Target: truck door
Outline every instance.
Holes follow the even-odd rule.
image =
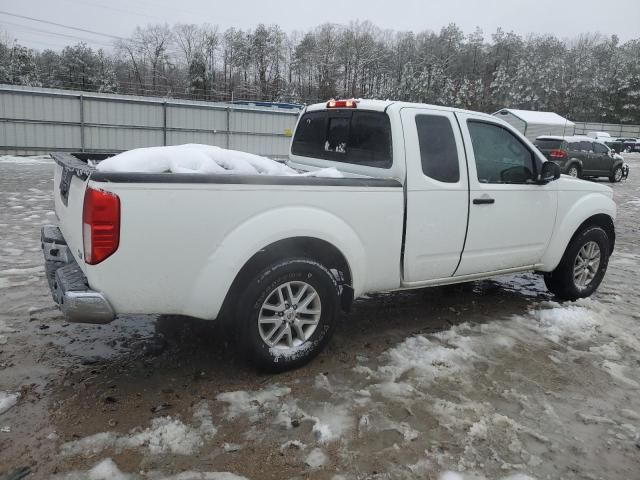
[[[469,200],[467,170],[463,140],[454,114],[443,110],[407,107],[401,110],[406,156],[406,224],[403,269],[403,283],[408,284],[452,276],[460,260],[466,232]]]
[[[464,251],[455,276],[483,273],[535,265],[539,263],[550,239],[555,221],[557,205],[557,182],[551,182],[545,185],[536,184],[535,180],[543,162],[526,141],[511,128],[487,118],[468,114],[457,113],[468,155],[470,191],[470,207],[468,231]]]

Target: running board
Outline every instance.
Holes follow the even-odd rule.
[[[437,279],[413,282],[402,282],[401,287],[388,291],[394,291],[414,289],[433,286],[437,286],[461,283],[472,281],[488,279],[497,276],[522,272],[533,271],[538,270],[543,267],[543,264],[528,265],[528,266],[505,269],[489,272],[480,273],[448,277]]]

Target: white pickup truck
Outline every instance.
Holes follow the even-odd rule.
[[[326,344],[342,311],[348,311],[352,300],[370,292],[402,290],[471,281],[514,272],[533,271],[541,273],[549,290],[562,300],[589,296],[600,285],[614,246],[616,208],[610,187],[564,176],[524,136],[503,121],[489,115],[445,107],[387,101],[337,101],[309,106],[302,112],[291,145],[289,166],[302,171],[336,166],[345,178],[291,176],[152,173],[106,173],[94,169],[83,155],[55,154],[55,208],[60,225],[43,228],[42,242],[52,294],[70,321],[105,323],[122,314],[177,314],[212,320],[221,318],[236,325],[242,347],[258,367],[277,371],[296,367],[312,359]]]

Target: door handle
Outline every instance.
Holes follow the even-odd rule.
[[[487,198],[479,198],[473,199],[473,204],[476,205],[489,204],[493,204],[495,203],[495,199],[486,197]]]

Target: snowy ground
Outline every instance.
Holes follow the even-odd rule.
[[[460,286],[378,296],[357,303],[351,316],[340,327],[326,352],[307,368],[276,376],[259,375],[244,365],[227,345],[219,325],[180,318],[128,317],[104,326],[67,324],[57,312],[48,294],[39,247],[39,226],[54,221],[51,197],[51,165],[45,158],[23,162],[0,158],[0,474],[28,467],[32,478],[85,479],[212,479],[216,480],[309,478],[316,479],[557,479],[637,479],[640,466],[640,299],[636,290],[640,280],[640,155],[629,155],[630,180],[613,186],[619,209],[617,246],[602,287],[591,299],[565,304],[554,303],[538,277],[528,274]]]

